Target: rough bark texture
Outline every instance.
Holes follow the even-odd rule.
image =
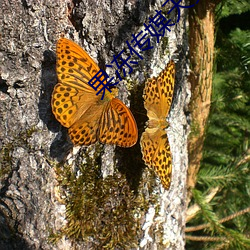
[[[202,157],[202,152],[207,121],[210,109],[212,88],[213,69],[214,51],[214,31],[215,11],[216,3],[213,1],[202,1],[190,10],[189,17],[190,37],[189,35],[190,53],[190,62],[192,70],[189,79],[191,86],[192,97],[190,103],[190,110],[192,122],[192,127],[188,142],[189,162],[187,185],[188,189],[190,190],[195,187],[197,174],[199,170]],[[191,194],[190,192],[188,195],[190,201]]]
[[[131,34],[137,33],[149,17],[155,15],[155,10],[162,10],[160,1],[137,1],[133,0],[103,1],[90,0],[84,1],[66,1],[0,0],[0,15],[0,101],[1,105],[0,114],[1,182],[0,191],[1,198],[0,209],[0,249],[102,249],[107,245],[111,249],[184,249],[184,243],[187,157],[187,139],[188,127],[184,111],[188,104],[190,91],[187,82],[187,39],[185,26],[186,18],[186,10],[182,9],[179,23],[172,27],[170,32],[166,33],[167,39],[162,39],[160,43],[154,43],[154,49],[144,54],[144,59],[125,82],[119,84],[120,93],[119,97],[127,104],[129,95],[131,109],[138,123],[139,135],[143,132],[146,116],[139,113],[143,110],[142,91],[146,77],[158,74],[171,57],[176,61],[176,78],[175,95],[169,118],[170,125],[168,132],[173,158],[173,176],[170,191],[163,190],[157,178],[142,163],[139,144],[130,149],[122,149],[98,144],[90,147],[74,148],[67,138],[67,131],[59,125],[52,114],[50,103],[52,90],[57,81],[55,66],[55,45],[58,38],[63,34],[81,45],[104,68],[105,63],[111,62],[112,56],[124,49],[126,40],[131,40]],[[102,186],[91,194],[93,199],[85,206],[89,208],[94,200],[102,211],[95,219],[90,210],[83,210],[84,215],[92,214],[90,219],[82,222],[80,236],[66,230],[73,228],[81,220],[76,220],[70,206],[76,201],[69,195],[79,192],[82,196],[78,204],[85,198],[84,194],[89,192],[89,188],[77,190],[70,186],[71,180],[68,176],[78,176],[80,166],[84,162],[90,167],[85,176],[92,173],[92,169],[100,169],[101,173],[96,183],[100,183],[103,177],[107,177],[102,183],[114,183],[111,187]],[[113,214],[116,207],[122,207],[123,211],[117,211],[115,216],[106,217],[105,210]],[[61,235],[56,242],[49,241],[52,233]],[[87,235],[81,232],[87,232],[84,227],[89,220],[93,220]],[[95,197],[103,188],[110,196]],[[66,223],[73,217],[75,222],[73,226]],[[128,222],[123,220],[125,215],[131,215]],[[175,20],[177,14],[173,12],[169,15]],[[170,5],[165,5],[165,13],[170,9]],[[100,233],[106,236],[105,240],[99,237]],[[106,233],[104,228],[110,228],[110,232]],[[78,182],[76,178],[72,185]]]

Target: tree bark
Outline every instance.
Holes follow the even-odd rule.
[[[102,249],[106,247],[110,249],[184,249],[185,242],[184,235],[186,203],[187,142],[188,126],[184,111],[187,107],[190,95],[190,87],[187,82],[187,58],[188,44],[186,30],[186,9],[181,9],[179,22],[159,42],[153,41],[154,49],[143,54],[144,58],[128,77],[119,86],[119,98],[131,107],[138,124],[139,137],[144,130],[146,115],[143,105],[142,92],[146,78],[159,73],[172,57],[176,63],[176,83],[173,103],[169,118],[170,126],[167,130],[173,158],[173,167],[172,182],[169,192],[163,189],[158,178],[142,163],[139,143],[131,149],[116,148],[111,146],[97,144],[89,147],[73,147],[68,140],[67,131],[58,124],[51,111],[51,93],[57,81],[55,65],[55,44],[62,34],[80,44],[98,63],[101,68],[112,61],[113,56],[126,47],[126,40],[131,40],[131,35],[139,32],[143,27],[143,23],[156,14],[155,10],[161,10],[164,14],[172,7],[170,2],[162,9],[162,1],[137,1],[133,0],[103,1],[65,1],[1,0],[0,13],[0,56],[1,60],[0,71],[0,143],[1,151],[0,162],[1,196],[0,249]],[[168,17],[176,20],[177,12],[173,11]],[[111,70],[110,75],[116,75]]]
[[[188,196],[188,204],[192,195],[191,191],[196,185],[197,174],[199,170],[201,161],[207,121],[209,114],[211,102],[213,71],[215,33],[214,35],[215,17],[215,10],[216,4],[220,1],[201,1],[200,3],[194,6],[194,8],[190,9],[189,17],[190,33],[189,39],[190,49],[190,62],[192,70],[189,79],[191,86],[192,97],[191,98],[189,108],[192,121],[191,131],[188,142],[189,163],[187,185],[189,191]],[[195,3],[195,0],[190,2]]]

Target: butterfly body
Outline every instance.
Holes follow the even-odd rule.
[[[131,147],[136,143],[138,136],[137,128],[135,120],[131,112],[119,99],[115,98],[117,91],[110,92],[105,88],[104,98],[101,100],[102,92],[98,96],[97,93],[102,88],[102,84],[96,90],[88,83],[100,69],[97,65],[82,48],[73,42],[64,38],[60,38],[57,44],[57,73],[59,82],[55,87],[52,96],[52,110],[57,120],[68,129],[70,138],[75,145],[90,145],[98,141],[108,144],[114,144],[123,147]],[[102,76],[100,79],[105,85],[106,81]]]
[[[168,128],[169,125],[167,121],[165,120],[167,119],[150,119],[147,123],[147,128],[151,129],[158,128],[164,129]]]
[[[140,142],[143,158],[144,161],[147,166],[153,168],[159,176],[162,184],[164,188],[169,189],[171,181],[172,166],[172,162],[170,148],[167,135],[165,130],[169,125],[166,120],[171,104],[173,95],[175,71],[174,63],[175,62],[171,61],[166,67],[159,75],[158,77],[153,77],[152,79],[148,79],[145,85],[143,96],[145,109],[147,110],[147,115],[149,119],[147,123],[147,127],[142,134]]]

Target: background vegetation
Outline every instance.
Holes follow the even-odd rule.
[[[198,176],[196,188],[193,191],[193,200],[191,205],[197,203],[201,209],[197,216],[187,224],[187,249],[250,249],[250,218],[249,214],[250,208],[249,196],[250,192],[250,178],[249,173],[250,151],[249,145],[250,123],[250,17],[250,4],[248,0],[237,1],[233,0],[226,0],[217,6],[216,47],[215,71],[214,76],[212,102],[209,120],[207,127],[206,138],[204,146],[203,158]],[[213,188],[218,188],[216,195],[210,203],[206,201],[206,197]]]

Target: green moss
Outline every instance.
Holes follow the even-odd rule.
[[[11,171],[11,153],[13,149],[12,148],[11,144],[9,144],[5,146],[0,150],[0,179],[2,183],[2,179],[5,176],[9,175],[9,174]]]
[[[33,133],[38,131],[38,129],[34,126],[33,126],[28,129],[23,133],[22,134],[23,139],[27,139],[31,137]]]
[[[168,42],[168,37],[165,37],[165,36],[161,38],[162,46],[161,44],[162,51],[164,51],[163,55],[168,54],[170,53],[168,49],[169,45],[168,47],[169,40]]]
[[[200,127],[198,123],[194,121],[192,121],[191,126],[191,131],[189,135],[189,138],[192,138],[194,136],[198,136],[200,133]]]
[[[87,164],[79,164],[77,174],[73,172],[70,166],[66,165],[56,167],[59,185],[63,190],[64,202],[66,205],[66,213],[67,225],[58,232],[51,235],[51,241],[57,241],[64,235],[76,241],[82,241],[90,243],[95,247],[103,249],[112,249],[116,248],[123,249],[137,247],[140,236],[140,218],[149,207],[149,199],[146,199],[139,191],[136,196],[134,191],[129,186],[125,176],[118,171],[104,179],[101,176],[100,167],[94,163],[92,159],[87,159]]]
[[[1,149],[0,150],[0,180],[2,183],[3,179],[9,178],[8,177],[12,171],[12,157],[11,157],[13,150],[17,147],[25,147],[30,149],[27,139],[31,137],[34,132],[36,132],[36,129],[33,127],[17,135],[15,135],[12,142],[9,142],[5,144],[3,142],[3,145]]]
[[[135,88],[136,88],[137,84],[138,86],[138,81],[136,80],[131,80],[130,78],[126,77],[124,81],[128,90],[131,91]]]

